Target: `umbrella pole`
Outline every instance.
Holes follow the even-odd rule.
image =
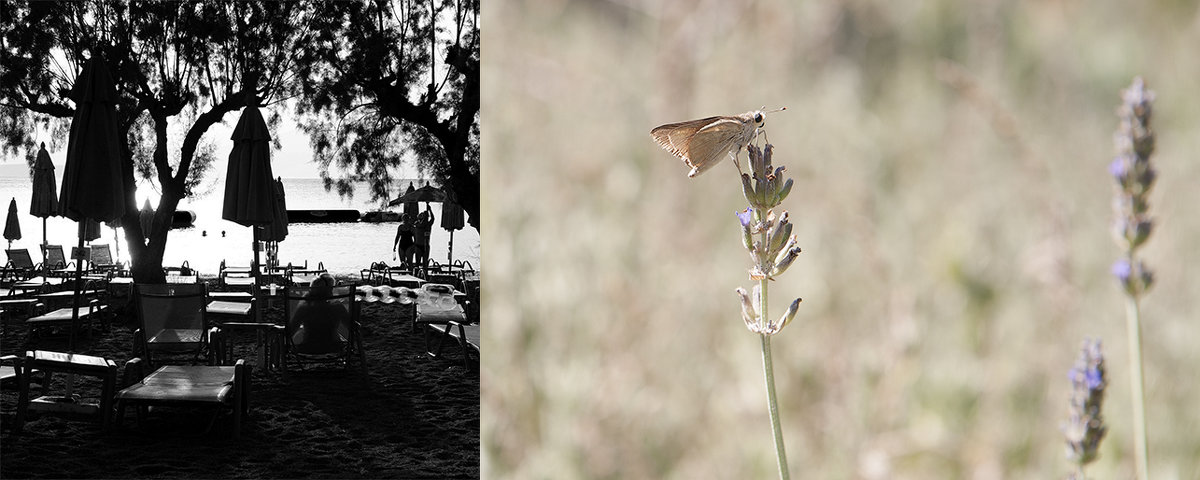
[[[452,256],[453,248],[453,242],[454,230],[450,230],[449,235],[448,258],[447,265],[453,265],[453,260]]]
[[[43,277],[49,277],[50,267],[45,257],[47,252],[48,243],[47,242],[47,217],[43,217],[42,226],[43,224],[43,239],[41,251],[43,256]]]
[[[255,298],[256,309],[256,322],[262,323],[262,310],[267,306],[262,304],[257,300],[260,290],[259,286],[260,278],[260,270],[259,263],[260,259],[259,248],[259,235],[257,226],[252,226],[252,247],[253,251],[252,274],[254,280],[252,288],[252,298]]]
[[[75,259],[76,267],[73,300],[73,305],[72,318],[69,335],[69,349],[70,353],[74,353],[75,347],[75,332],[78,322],[79,309],[80,309],[82,275],[82,259]],[[78,252],[83,253],[86,219],[79,221],[78,232]]]

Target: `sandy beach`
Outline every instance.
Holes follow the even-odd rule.
[[[205,411],[166,409],[151,412],[139,428],[132,408],[128,410],[121,427],[105,432],[93,418],[32,414],[20,435],[11,433],[17,394],[12,388],[3,390],[0,440],[0,478],[479,478],[479,363],[473,359],[465,369],[458,346],[448,344],[442,359],[426,354],[422,333],[409,328],[411,308],[397,304],[363,303],[362,308],[363,339],[370,373],[350,370],[290,372],[286,378],[255,369],[252,381],[249,418],[244,420],[240,439],[230,439],[231,419],[225,412],[217,417],[206,434],[212,415]],[[109,331],[82,342],[79,352],[115,360],[122,373],[132,351],[132,335],[136,322],[130,313],[117,314]],[[3,354],[16,354],[26,345],[27,329],[10,321],[5,327],[2,346]],[[95,401],[99,393],[99,380],[79,377],[75,388],[85,401]],[[235,354],[251,363],[256,362],[252,339],[240,338],[236,345]],[[47,338],[38,342],[38,349],[67,351],[66,338]],[[51,388],[60,392],[67,376],[55,375]],[[283,315],[277,306],[268,316]]]

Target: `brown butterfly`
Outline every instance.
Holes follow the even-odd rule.
[[[752,141],[765,124],[765,114],[786,110],[786,107],[768,112],[758,110],[732,116],[714,116],[701,119],[662,125],[651,130],[651,136],[662,147],[682,159],[692,169],[687,176],[695,177],[718,163],[726,156],[732,156],[737,165],[737,155],[741,148]]]

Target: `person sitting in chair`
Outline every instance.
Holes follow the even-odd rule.
[[[349,334],[346,324],[350,313],[341,305],[330,303],[321,297],[332,295],[336,281],[330,274],[322,274],[311,282],[309,291],[297,306],[288,322],[288,331],[293,332],[291,340],[296,352],[312,354],[335,353],[341,349]]]

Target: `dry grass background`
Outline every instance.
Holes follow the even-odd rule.
[[[1200,263],[1200,90],[1200,8],[1187,1],[927,1],[842,0],[829,2],[739,1],[559,1],[496,2],[484,8],[483,202],[485,283],[481,423],[483,478],[768,478],[776,474],[757,339],[741,323],[734,287],[751,286],[734,211],[745,207],[733,165],[722,164],[698,178],[649,139],[648,130],[661,123],[780,105],[789,111],[767,117],[768,136],[797,186],[785,202],[804,253],[771,290],[773,316],[795,297],[804,297],[797,319],[773,343],[785,436],[793,473],[800,478],[1063,478],[1069,470],[1059,427],[1066,414],[1069,370],[1085,335],[1104,339],[1110,380],[1105,412],[1111,429],[1089,474],[1095,478],[1131,478],[1133,471],[1128,359],[1121,295],[1108,269],[1120,252],[1110,239],[1112,135],[1120,90],[1141,74],[1156,93],[1159,180],[1151,199],[1158,227],[1143,252],[1158,281],[1144,302],[1147,393],[1152,475],[1156,478],[1200,478],[1200,340],[1194,272]]]

